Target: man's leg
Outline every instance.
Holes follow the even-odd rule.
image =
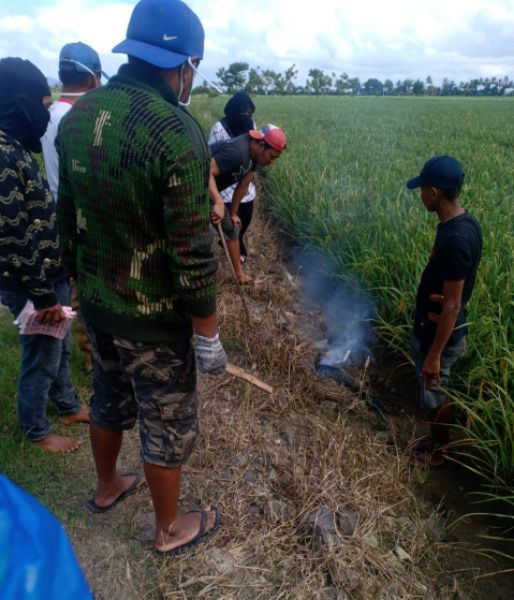
[[[180,490],[181,472],[181,467],[173,468],[167,468],[145,462],[145,473],[152,497],[155,514],[156,531],[155,548],[161,552],[170,551],[191,541],[198,535],[202,516],[198,512],[178,513],[178,502]],[[211,531],[215,525],[216,513],[207,506],[208,514],[205,532]]]
[[[154,505],[156,529],[155,547],[160,551],[169,551],[194,539],[199,533],[202,515],[197,512],[178,514],[178,504],[182,465],[191,454],[198,432],[196,382],[194,354],[190,340],[158,345],[139,343],[117,338],[116,342],[122,358],[122,369],[131,376],[139,408],[141,441],[145,472]],[[211,509],[207,515],[206,532],[214,528],[216,513]]]
[[[21,430],[28,439],[44,449],[55,452],[73,452],[79,448],[80,442],[71,438],[57,435],[51,432],[51,425],[46,415],[46,411],[50,388],[56,379],[60,363],[62,347],[62,341],[50,336],[40,335],[20,335],[19,339],[22,347],[22,355],[18,386],[18,415]],[[28,298],[23,292],[2,292],[2,301],[11,311],[16,318],[27,302]]]
[[[226,241],[229,254],[235,272],[238,279],[241,283],[248,283],[254,279],[243,271],[240,259],[240,247],[239,240],[231,240],[227,239]]]
[[[120,475],[117,470],[117,459],[121,448],[124,429],[132,428],[136,421],[137,407],[130,380],[120,369],[120,358],[111,335],[97,330],[89,325],[87,329],[92,352],[94,396],[91,401],[91,418],[90,433],[92,449],[97,475],[97,489],[94,499],[95,504],[100,508],[107,507],[134,483],[135,475]]]
[[[434,467],[444,463],[444,446],[448,444],[450,431],[450,427],[454,422],[454,412],[452,404],[444,394],[449,384],[451,367],[464,353],[466,348],[466,341],[464,337],[454,346],[446,348],[443,352],[441,358],[440,385],[427,388],[425,380],[422,376],[422,367],[426,356],[421,350],[421,343],[413,336],[411,340],[411,348],[416,368],[416,375],[420,392],[420,406],[428,411],[427,419],[430,424],[430,439],[422,441],[418,448],[425,455],[423,460]]]
[[[240,283],[248,283],[252,281],[252,277],[244,273],[241,263],[240,258],[239,228],[235,226],[229,216],[229,213],[231,204],[225,204],[225,215],[221,223],[221,227],[224,234],[230,259],[234,270]]]

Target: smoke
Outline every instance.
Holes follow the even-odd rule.
[[[319,343],[318,348],[324,353],[319,364],[333,366],[347,366],[360,363],[366,356],[371,354],[371,349],[376,339],[372,326],[372,321],[375,315],[375,306],[372,297],[358,288],[357,284],[350,283],[336,276],[334,266],[329,259],[318,252],[310,250],[299,253],[294,260],[303,284],[305,298],[316,306],[323,314],[327,328],[327,339]]]

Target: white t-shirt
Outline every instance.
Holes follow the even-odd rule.
[[[227,132],[220,121],[219,121],[214,124],[211,130],[208,140],[209,147],[219,142],[228,141],[232,139]],[[235,184],[221,191],[220,194],[225,203],[231,203],[234,192],[238,184]],[[253,201],[256,196],[256,191],[254,183],[250,182],[247,194],[242,198],[241,203],[245,203]]]
[[[59,124],[62,118],[72,107],[70,103],[64,101],[58,100],[49,107],[50,116],[50,120],[46,131],[44,135],[41,139],[44,159],[47,176],[51,193],[55,200],[57,199],[59,176],[59,161],[57,151],[55,145],[55,141],[58,131]]]

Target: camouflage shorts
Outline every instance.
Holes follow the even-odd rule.
[[[103,429],[122,431],[133,427],[139,414],[142,459],[146,462],[174,469],[183,464],[191,454],[198,432],[196,377],[194,353],[190,340],[161,344],[152,344],[127,340],[99,331],[88,324],[88,336],[92,347],[94,396],[91,401],[90,409],[92,422]]]

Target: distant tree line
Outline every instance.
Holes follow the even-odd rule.
[[[440,86],[434,85],[432,77],[428,76],[424,79],[407,79],[394,82],[390,79],[380,80],[372,77],[363,82],[357,77],[351,77],[345,72],[338,75],[334,72],[329,74],[320,69],[313,68],[309,70],[307,79],[304,85],[297,84],[298,71],[295,64],[282,73],[270,69],[252,68],[245,62],[235,62],[226,67],[222,67],[216,72],[217,82],[227,94],[232,94],[243,90],[254,95],[360,95],[383,96],[499,96],[514,95],[514,82],[507,77],[476,78],[469,81],[456,82],[448,78],[444,78]],[[194,93],[206,92],[207,88],[205,84],[194,89]]]

